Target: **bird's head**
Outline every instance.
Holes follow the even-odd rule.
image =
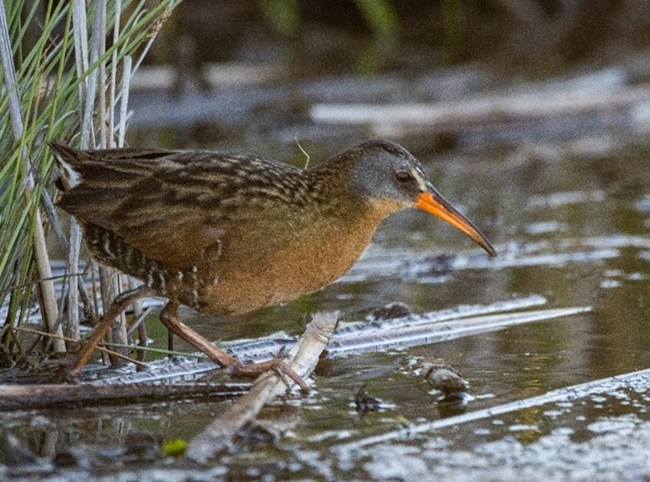
[[[467,235],[493,257],[497,253],[485,236],[464,216],[439,194],[425,174],[419,161],[410,153],[398,144],[385,141],[370,141],[351,149],[345,157],[349,162],[349,181],[353,192],[364,200],[384,210],[386,214],[402,209],[415,207],[440,218]]]

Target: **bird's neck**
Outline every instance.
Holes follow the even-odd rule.
[[[351,182],[354,165],[353,160],[343,157],[330,159],[302,172],[309,189],[314,193],[313,199],[324,206],[333,215],[338,217],[349,218],[355,223],[361,222],[373,224],[375,228],[386,218],[403,207],[399,202],[390,199],[368,198],[366,194],[359,191]]]
[[[329,211],[332,215],[342,217],[350,216],[355,217],[363,214],[370,207],[368,202],[357,193],[350,184],[349,170],[345,164],[335,159],[323,162],[311,168],[302,171],[308,191],[311,193],[311,197],[319,210]]]

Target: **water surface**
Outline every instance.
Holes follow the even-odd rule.
[[[590,312],[428,346],[334,359],[319,368],[312,395],[276,404],[263,412],[263,419],[272,420],[274,435],[255,427],[238,439],[233,451],[216,459],[211,473],[194,473],[191,467],[158,458],[155,448],[160,441],[194,436],[228,402],[198,401],[3,414],[0,424],[46,459],[69,452],[99,468],[98,475],[143,468],[142,446],[154,450],[145,475],[153,479],[161,468],[207,478],[217,475],[271,480],[308,478],[411,479],[433,474],[453,480],[566,478],[570,473],[585,478],[635,478],[650,474],[649,387],[643,386],[563,403],[549,404],[352,451],[338,451],[339,445],[408,425],[428,422],[459,411],[440,404],[437,395],[423,379],[420,368],[425,361],[449,364],[459,370],[471,386],[467,412],[539,395],[551,390],[650,367],[650,236],[650,177],[648,149],[634,145],[596,155],[579,155],[556,144],[553,156],[531,155],[526,150],[472,151],[441,155],[419,153],[438,189],[483,230],[500,254],[491,260],[467,239],[435,218],[416,211],[398,214],[383,224],[360,265],[347,277],[321,291],[281,307],[272,308],[230,321],[198,316],[191,325],[211,340],[256,337],[280,330],[301,334],[306,316],[315,310],[340,309],[345,320],[360,320],[373,309],[394,301],[405,302],[415,313],[535,295],[544,296],[547,308],[580,306],[592,308]],[[387,402],[389,408],[365,414],[355,411],[353,396],[363,384],[371,395]],[[362,268],[378,256],[404,260],[397,268],[367,276]],[[81,463],[65,474],[88,470]],[[166,343],[161,329],[159,344]]]

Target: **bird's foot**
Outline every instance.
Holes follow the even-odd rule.
[[[59,383],[66,382],[75,383],[83,368],[89,361],[94,351],[100,343],[115,318],[129,305],[133,303],[142,297],[151,295],[152,291],[147,286],[141,286],[126,292],[123,292],[115,298],[99,322],[95,327],[89,337],[83,341],[81,350],[73,359],[70,363],[66,365],[52,378],[52,382]]]
[[[53,376],[49,380],[50,383],[60,384],[61,383],[79,383],[79,376],[81,372],[82,365],[79,364],[79,356],[75,356],[71,362],[67,362],[57,370]]]
[[[205,338],[181,322],[177,317],[178,302],[171,300],[165,305],[160,314],[160,318],[164,326],[172,333],[180,337],[204,353],[213,361],[222,367],[232,370],[233,374],[238,375],[251,377],[256,376],[268,371],[276,371],[284,381],[283,375],[289,378],[299,385],[303,391],[308,392],[309,387],[299,374],[279,359],[275,359],[264,362],[247,365],[242,365],[235,357],[216,347]]]
[[[289,387],[289,384],[285,378],[287,377],[297,384],[303,392],[307,393],[311,390],[309,386],[297,372],[290,367],[282,360],[277,358],[268,361],[247,365],[242,365],[238,363],[230,367],[233,371],[233,374],[248,377],[254,377],[269,371],[274,371]]]

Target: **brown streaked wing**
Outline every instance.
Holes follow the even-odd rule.
[[[83,182],[64,194],[59,204],[65,209],[84,221],[100,225],[116,233],[127,243],[141,250],[145,255],[162,263],[170,269],[183,269],[200,263],[205,249],[227,236],[231,226],[249,216],[258,216],[260,199],[272,203],[285,202],[295,191],[298,170],[289,166],[248,157],[232,157],[211,152],[184,152],[144,151],[131,149],[108,151],[107,160],[103,157],[104,151],[92,152],[79,169]],[[249,204],[252,197],[257,199],[257,205]]]
[[[129,196],[125,197],[109,218],[116,232],[128,243],[138,248],[148,256],[161,262],[168,268],[179,270],[200,264],[205,249],[222,240],[224,235],[228,232],[230,224],[227,219],[216,216],[192,198],[181,194],[176,186],[171,185],[162,177],[153,177],[148,179],[144,179],[134,186]]]
[[[127,243],[137,248],[147,256],[160,262],[170,269],[182,269],[198,264],[205,248],[220,240],[227,227],[218,222],[207,223],[210,213],[198,208],[176,185],[171,185],[168,181],[186,171],[192,161],[186,154],[172,151],[151,151],[135,149],[116,149],[105,151],[76,152],[84,159],[70,162],[81,175],[82,182],[71,190],[64,193],[58,204],[82,221],[99,225],[116,233]]]

